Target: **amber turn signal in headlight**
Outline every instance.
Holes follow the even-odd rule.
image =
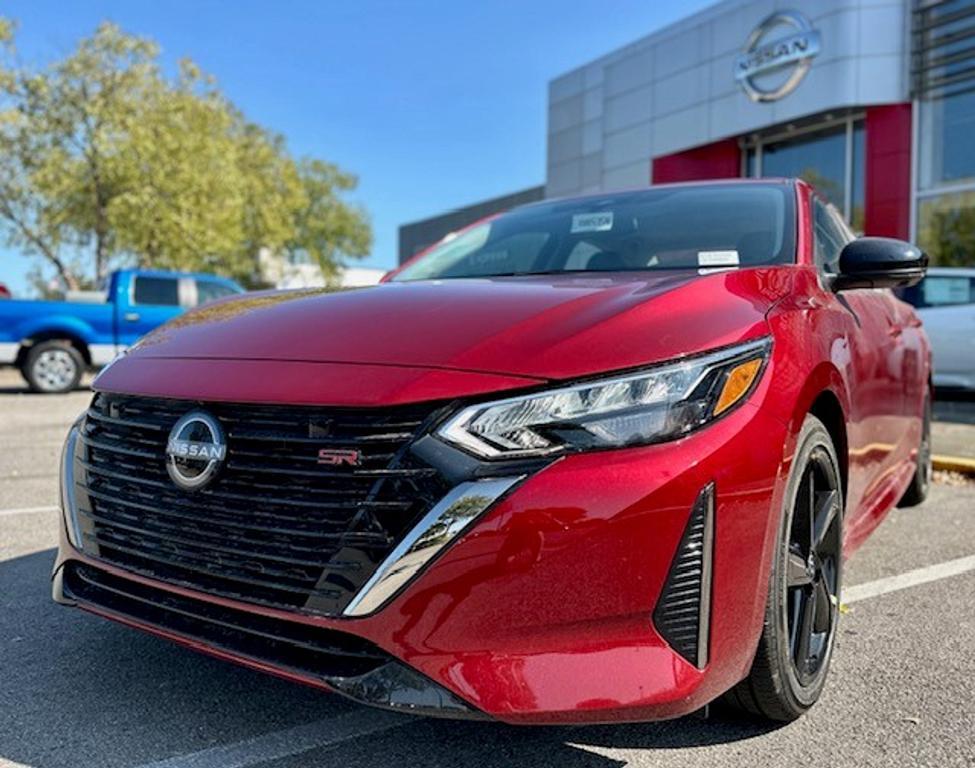
[[[728,373],[712,415],[717,416],[732,406],[746,394],[750,389],[761,369],[763,361],[756,358],[737,365]]]

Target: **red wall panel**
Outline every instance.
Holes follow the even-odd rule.
[[[865,234],[876,235],[908,239],[910,230],[911,168],[911,104],[906,103],[870,107],[866,109],[865,162]]]
[[[911,169],[911,104],[904,103],[870,107],[866,108],[865,165],[865,233],[907,239],[910,231]],[[737,138],[730,138],[680,152],[653,158],[651,180],[655,183],[702,180],[713,178],[734,178],[741,175],[741,153]]]
[[[730,138],[680,152],[653,158],[651,181],[657,183],[703,180],[717,178],[733,178],[741,176],[741,165],[740,150],[737,138]]]

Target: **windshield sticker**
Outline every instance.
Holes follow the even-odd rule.
[[[698,265],[702,267],[733,267],[738,266],[740,262],[737,250],[715,250],[713,251],[702,251],[698,252]]]
[[[572,218],[571,233],[597,232],[610,231],[613,227],[613,212],[600,212],[598,213],[575,214]]]

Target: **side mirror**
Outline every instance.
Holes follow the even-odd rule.
[[[920,282],[925,275],[928,264],[928,255],[912,243],[894,239],[877,237],[862,237],[847,244],[841,252],[839,262],[839,273],[832,279],[832,289],[836,291],[860,288],[892,288],[913,286]]]

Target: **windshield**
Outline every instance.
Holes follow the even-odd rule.
[[[603,272],[746,267],[794,262],[794,193],[791,185],[750,183],[660,188],[536,204],[520,208],[447,238],[392,278],[396,281],[572,272]]]

